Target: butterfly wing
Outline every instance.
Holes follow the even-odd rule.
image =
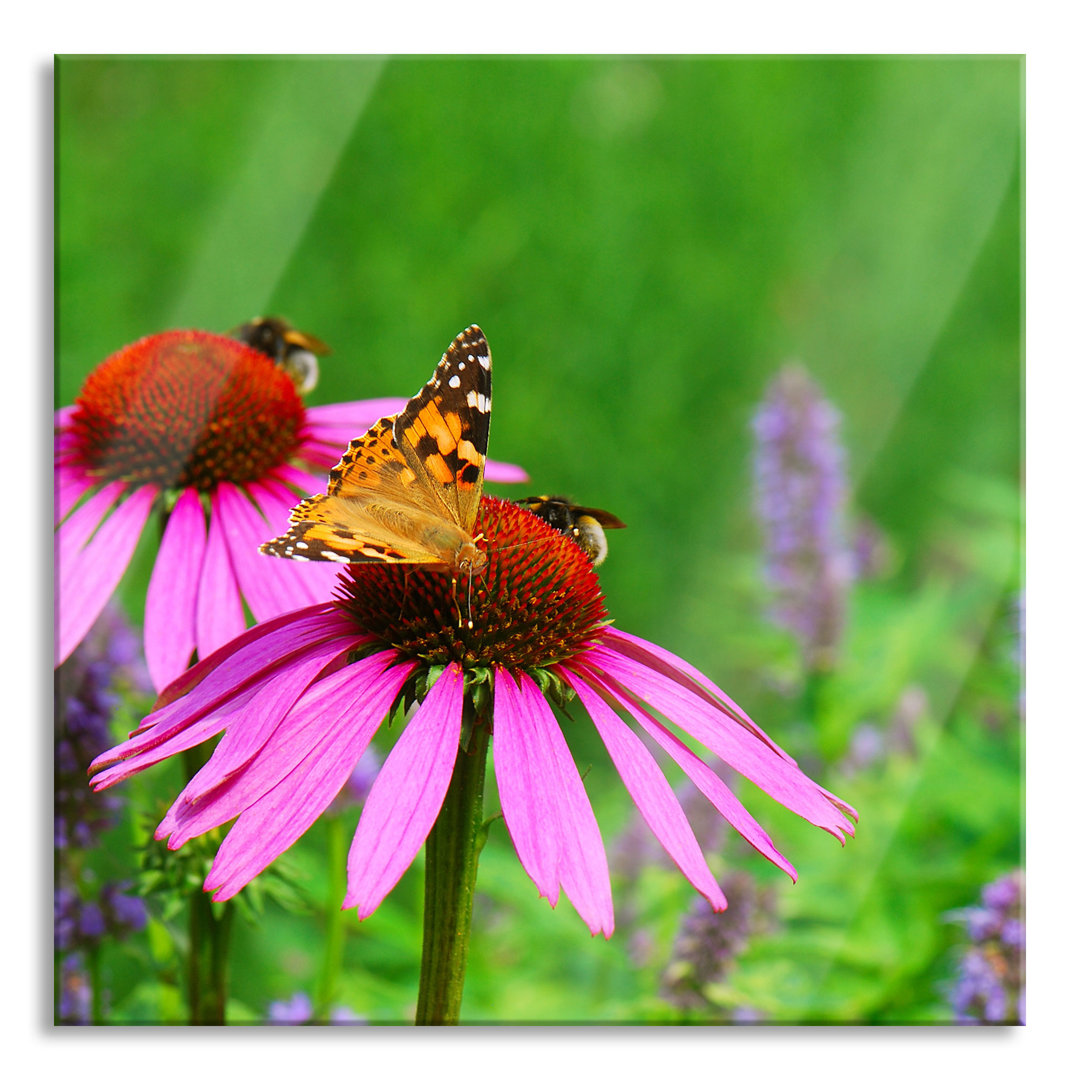
[[[481,497],[490,415],[490,352],[482,331],[473,325],[457,336],[443,356],[430,380],[397,417],[383,417],[364,435],[352,441],[338,465],[329,473],[327,494],[308,497],[291,511],[289,531],[259,547],[262,553],[301,560],[326,560],[344,563],[374,562],[448,563],[471,536]]]
[[[291,513],[292,524],[288,532],[260,546],[261,553],[303,561],[329,561],[341,563],[440,563],[444,561],[441,555],[416,540],[426,527],[438,529],[442,519],[424,511],[390,499],[345,498],[333,495],[316,495],[304,500]]]
[[[436,506],[442,506],[446,515],[467,534],[472,535],[481,497],[488,442],[491,400],[491,359],[488,344],[480,327],[472,325],[456,337],[440,360],[431,379],[393,421],[394,441],[408,468]]]
[[[327,493],[302,500],[290,513],[291,528],[286,533],[260,546],[261,553],[304,561],[365,562],[440,562],[439,555],[410,539],[424,523],[440,520],[441,512],[393,442],[393,417],[381,418],[366,434],[352,441],[340,461],[329,473]]]

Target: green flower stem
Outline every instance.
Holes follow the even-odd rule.
[[[330,1009],[336,996],[343,966],[345,943],[345,920],[348,916],[341,909],[341,898],[345,891],[346,871],[346,835],[341,815],[333,815],[328,818],[328,878],[329,884],[325,911],[326,917],[325,947],[313,1014],[315,1021],[328,1022]]]
[[[415,1021],[417,1025],[453,1025],[459,1021],[467,958],[478,859],[483,839],[483,793],[490,729],[484,722],[477,723],[472,702],[466,694],[463,720],[467,749],[459,749],[451,782],[442,809],[426,842],[423,941],[418,1002]]]
[[[188,959],[188,989],[190,1024],[220,1026],[225,1024],[227,992],[227,954],[233,910],[229,905],[214,905],[209,896],[200,890],[191,894],[189,905],[189,923],[190,949]]]
[[[228,976],[228,952],[233,909],[230,904],[214,904],[199,882],[190,892],[188,904],[189,946],[186,976],[190,1025],[225,1025]],[[206,747],[194,747],[183,754],[185,772],[190,780],[210,755]]]

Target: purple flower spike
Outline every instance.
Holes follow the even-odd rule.
[[[954,914],[965,924],[971,944],[960,958],[958,975],[951,990],[951,1001],[957,1020],[962,1023],[1025,1024],[1025,930],[1024,921],[1025,883],[1023,871],[1017,870],[988,884],[982,891],[983,906],[963,910]]]
[[[771,383],[753,421],[756,444],[755,468],[757,512],[764,530],[766,553],[766,578],[774,596],[772,620],[797,636],[806,665],[811,670],[831,667],[846,621],[847,598],[855,567],[846,521],[848,490],[845,453],[837,435],[840,417],[802,367],[791,365],[782,370]]]

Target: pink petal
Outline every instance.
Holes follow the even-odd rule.
[[[308,619],[329,617],[344,624],[344,620],[330,602],[290,612],[250,628],[207,657],[199,660],[161,691],[153,707],[152,715],[190,692],[203,681],[219,666],[232,655],[246,649],[261,637],[276,632],[283,627],[290,628],[295,624],[305,624]]]
[[[55,664],[62,663],[80,642],[104,608],[128,565],[157,494],[156,488],[144,486],[137,489],[106,518],[86,545],[74,550],[80,535],[87,535],[87,526],[102,511],[97,495],[77,511],[61,528],[58,535],[57,632]],[[109,497],[111,485],[98,494]],[[90,511],[89,519],[81,518],[84,511]]]
[[[258,550],[260,544],[277,534],[258,509],[242,491],[232,485],[220,484],[218,490],[230,556],[243,595],[257,622],[312,603],[314,598],[325,600],[331,597],[339,568],[329,564],[310,564],[264,556]]]
[[[114,481],[104,486],[56,529],[56,555],[58,564],[72,560],[84,548],[100,525],[128,489],[128,485],[120,481]]]
[[[208,716],[221,714],[218,730],[265,682],[274,678],[278,670],[323,641],[339,638],[350,641],[356,628],[329,604],[319,608],[290,614],[254,628],[222,650],[203,661],[165,690],[164,699],[179,683],[178,694],[152,712],[129,740],[101,754],[89,767],[92,774],[108,768],[110,773],[93,777],[95,786],[102,787],[114,782],[111,767],[135,758],[125,775],[145,767],[144,759],[147,752],[184,736],[185,731]],[[187,679],[194,674],[199,677],[188,686]]]
[[[579,671],[586,666],[607,679],[608,686],[615,680],[623,688],[618,695],[623,701],[630,694],[662,713],[783,805],[844,841],[844,833],[853,833],[853,827],[829,800],[823,791],[807,777],[785,756],[780,755],[717,707],[705,701],[698,695],[654,670],[602,645],[597,645],[572,666]]]
[[[707,863],[681,806],[659,766],[647,749],[608,705],[585,681],[565,669],[558,672],[572,686],[595,725],[630,795],[659,841],[694,887],[709,901],[715,912],[726,908],[726,900]]]
[[[54,519],[57,524],[63,520],[80,498],[98,482],[96,478],[91,476],[82,469],[67,465],[57,465],[54,474]]]
[[[349,402],[309,406],[306,411],[308,423],[312,429],[327,428],[338,428],[353,432],[345,437],[342,448],[353,438],[362,435],[381,418],[396,416],[407,404],[408,399],[401,397],[388,397]]]
[[[348,884],[343,908],[357,907],[360,919],[370,916],[408,868],[431,829],[442,806],[453,773],[461,731],[464,677],[460,665],[453,663],[447,666],[429,691],[388,756],[368,796],[348,855]]]
[[[620,696],[619,702],[670,756],[728,823],[761,854],[789,875],[793,881],[798,880],[795,868],[776,848],[768,835],[732,792],[704,761],[675,736],[631,700]],[[593,673],[583,676],[595,687],[615,694],[619,691],[610,680],[602,680]]]
[[[250,557],[259,575],[271,582],[275,600],[281,610],[325,601],[332,596],[341,568],[333,563],[303,562],[266,556],[257,552],[257,545],[289,529],[289,514],[298,497],[280,484],[253,484],[248,492],[255,501],[263,518],[262,526],[263,534],[257,538],[256,550]],[[269,616],[259,615],[260,620]]]
[[[233,894],[296,840],[341,790],[415,664],[391,666],[394,654],[382,653],[342,669],[312,684],[246,769],[210,797],[195,804],[178,799],[155,834],[159,838],[173,830],[168,847],[174,850],[186,841],[240,815],[205,885],[209,890],[226,884]]]
[[[195,614],[198,585],[206,542],[206,527],[204,510],[198,492],[189,488],[183,491],[172,510],[165,528],[147,592],[144,628],[144,644],[148,668],[154,688],[159,692],[186,669],[195,645]]]
[[[246,626],[237,579],[229,555],[224,532],[225,522],[220,506],[220,494],[216,491],[211,498],[210,525],[196,603],[196,643],[200,657],[205,657],[244,631]]]
[[[538,686],[529,677],[521,677],[521,691],[525,708],[531,712],[547,742],[546,755],[556,787],[552,792],[556,815],[551,824],[558,829],[560,846],[559,867],[560,882],[570,901],[594,934],[601,932],[608,938],[614,931],[614,916],[608,867],[599,828],[577,769],[558,724]]]
[[[355,646],[355,640],[335,638],[312,647],[279,670],[274,678],[261,684],[255,696],[245,705],[242,716],[230,708],[225,735],[215,748],[210,760],[188,784],[170,811],[171,816],[206,800],[240,773],[244,774],[245,787],[253,758],[261,754],[295,705],[332,661]],[[362,669],[352,673],[356,680],[364,673]],[[239,809],[221,820],[230,820]],[[352,664],[346,670],[358,667]]]
[[[529,476],[525,470],[517,465],[489,459],[485,466],[485,480],[500,483],[519,483],[528,482]]]
[[[701,672],[679,656],[653,643],[612,627],[606,627],[603,633],[603,641],[613,649],[659,671],[674,681],[698,694],[703,700],[710,701],[709,695],[718,700],[722,709],[730,716],[756,735],[780,756],[795,764],[794,760],[759,727],[733,700]]]
[[[552,774],[546,741],[513,676],[504,668],[496,667],[494,693],[493,762],[503,816],[514,847],[526,872],[554,908],[559,896],[558,859],[558,838],[550,823],[557,819],[557,808],[552,804],[558,787]]]
[[[291,465],[281,465],[274,470],[272,476],[279,481],[283,481],[303,494],[298,497],[294,496],[294,505],[303,497],[315,494],[326,493],[327,476],[325,472],[321,470],[315,475]],[[337,463],[336,457],[331,465]]]

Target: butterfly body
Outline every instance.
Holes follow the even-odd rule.
[[[381,418],[368,432],[353,441],[329,475],[326,493],[307,498],[292,510],[288,532],[260,546],[263,553],[305,561],[408,563],[448,570],[456,578],[471,575],[485,567],[488,558],[473,535],[482,489],[490,417],[491,365],[487,341],[478,327],[470,326],[451,343],[430,380],[397,416]]]

